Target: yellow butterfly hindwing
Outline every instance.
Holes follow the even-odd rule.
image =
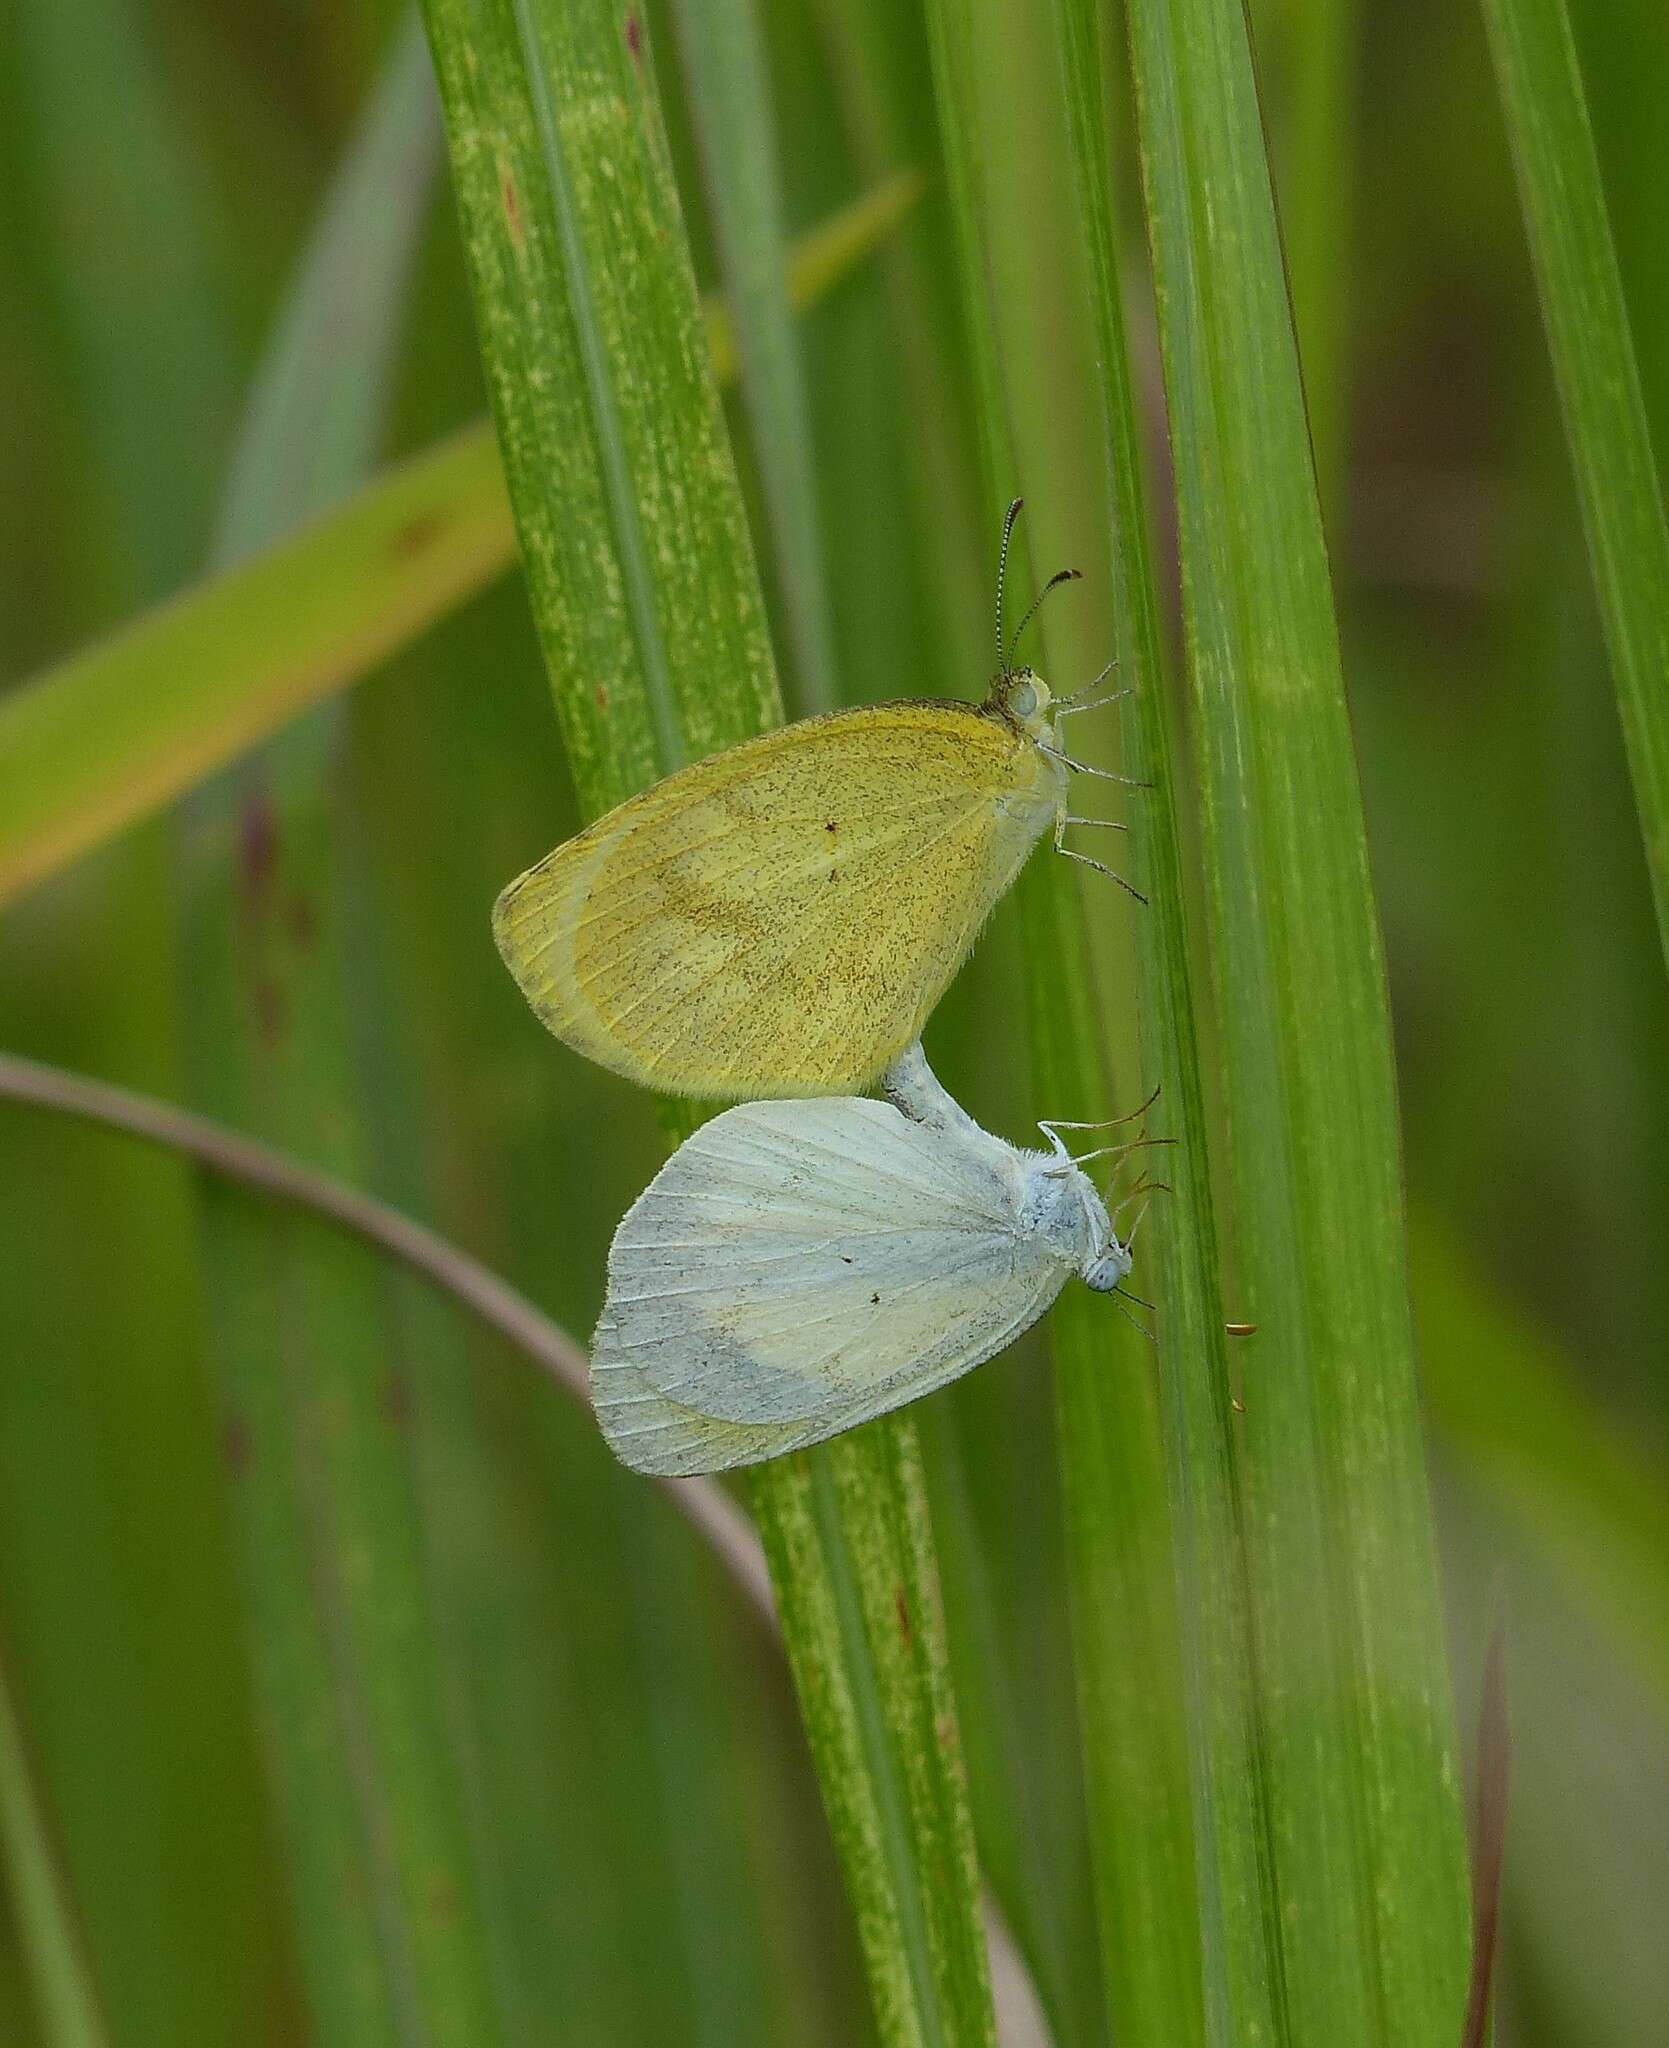
[[[1016,721],[969,704],[923,701],[854,709],[802,721],[688,767],[613,810],[510,885],[494,909],[498,947],[538,1015],[564,1042],[609,1068],[658,1091],[717,1097],[835,1094],[863,1089],[918,1034],[991,909],[1064,804],[1065,772]]]

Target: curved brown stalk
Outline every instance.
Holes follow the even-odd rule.
[[[148,1096],[11,1054],[0,1053],[0,1098],[65,1114],[175,1150],[229,1181],[323,1217],[385,1252],[462,1305],[538,1365],[564,1394],[589,1406],[588,1360],[582,1348],[526,1296],[462,1249],[402,1212],[222,1125]],[[665,1478],[654,1482],[718,1557],[758,1619],[781,1641],[764,1553],[746,1517],[717,1482],[699,1478]],[[998,1998],[999,2032],[1004,2048],[1048,2048],[1050,2036],[1026,1964],[996,1901],[986,1889],[985,1922]]]

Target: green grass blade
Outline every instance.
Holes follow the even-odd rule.
[[[270,545],[303,519],[319,515],[373,472],[381,445],[387,378],[371,367],[385,368],[399,331],[406,288],[440,160],[442,137],[422,22],[414,10],[397,31],[350,150],[328,194],[244,413],[218,521],[213,554],[221,566]]]
[[[1222,2035],[1227,2010],[1239,2011],[1241,2025],[1279,2036],[1278,1976],[1269,1959],[1266,1893],[1274,1854],[1256,1784],[1262,1735],[1246,1608],[1247,1586],[1207,1139],[1170,735],[1170,710],[1160,650],[1157,591],[1142,484],[1142,449],[1123,318],[1104,93],[1105,58],[1094,7],[1066,0],[1057,9],[1067,104],[1102,366],[1113,527],[1121,685],[1136,690],[1132,770],[1152,785],[1141,798],[1133,850],[1148,909],[1137,924],[1144,1082],[1161,1088],[1159,1129],[1179,1140],[1161,1169],[1175,1192],[1151,1220],[1147,1254],[1158,1259],[1159,1339],[1172,1487],[1180,1523],[1178,1597],[1189,1676],[1192,1774],[1198,1824],[1199,1954],[1172,1933],[1169,1953],[1155,1948],[1151,1933],[1139,1967],[1126,1963],[1136,2024],[1157,2042],[1176,2026],[1198,2031],[1201,1984],[1214,2035]],[[1144,1930],[1125,1929],[1127,1948]]]
[[[120,2042],[165,2041],[189,2048],[263,2036],[286,1992],[287,1938],[248,1711],[247,1666],[232,1575],[222,1554],[223,1474],[201,1356],[194,1239],[186,1178],[171,1161],[114,1158],[69,1136],[8,1126],[0,1153],[0,1620],[10,1681],[109,2029]],[[188,98],[161,60],[169,38],[141,0],[72,4],[3,22],[7,384],[31,476],[5,549],[13,573],[4,631],[26,646],[53,647],[174,587],[199,561],[234,392],[224,299],[226,243],[188,128]],[[147,831],[13,918],[0,938],[0,1039],[155,1088],[176,1089],[178,1037],[164,836]],[[108,260],[87,261],[88,228]]]
[[[210,208],[198,165],[177,124],[179,116],[154,40],[155,19],[139,8],[69,0],[49,13],[16,18],[6,59],[26,87],[23,188],[43,238],[62,254],[54,281],[61,332],[88,432],[97,449],[129,568],[146,593],[169,589],[193,564],[201,547],[202,491],[219,466],[234,401],[224,309],[206,284]],[[75,261],[87,221],[96,222],[111,251],[147,251],[151,269],[148,288],[140,290],[128,264]]]
[[[973,1832],[964,1792],[938,1585],[916,1429],[907,1423],[874,1426],[837,1441],[820,1454],[789,1460],[754,1479],[752,1499],[778,1591],[785,1636],[866,1956],[881,2040],[944,2045],[996,2041],[980,1920]]]
[[[829,622],[807,394],[788,290],[784,219],[761,28],[753,0],[678,0],[675,13],[729,310],[735,326],[746,403],[783,603],[799,709],[811,711],[832,709],[840,695]]]
[[[204,1281],[214,1364],[235,1435],[233,1512],[251,1615],[259,1713],[274,1785],[312,2027],[322,2042],[494,2042],[504,2030],[493,1947],[450,1712],[444,1633],[434,1609],[422,1508],[401,1401],[412,1372],[377,1259],[308,1219],[274,1236],[260,1208],[212,1181],[203,1186]],[[397,1040],[393,1018],[377,1011],[351,833],[339,823],[338,707],[324,706],[195,794],[181,819],[186,1036],[194,1094],[229,1123],[324,1160],[351,1182],[376,1179],[358,1034],[384,1057]],[[381,438],[417,240],[433,194],[438,139],[425,48],[416,28],[398,35],[300,271],[260,376],[218,524],[222,566],[321,510],[363,479]]]
[[[1594,578],[1617,693],[1661,940],[1669,961],[1669,574],[1669,530],[1575,45],[1563,0],[1483,0]]]
[[[428,0],[484,355],[536,614],[577,789],[591,816],[683,761],[744,737],[781,717],[757,578],[704,342],[640,15],[619,16],[596,0],[564,9],[542,0]],[[834,1449],[760,1471],[753,1483],[812,1745],[865,1946],[873,1996],[889,2042],[986,2042],[993,2028],[966,1808],[937,1640],[935,1577],[910,1423],[880,1424]],[[900,1587],[912,1608],[907,1644],[894,1597]]]
[[[281,540],[14,691],[0,705],[0,906],[186,790],[313,705],[355,682],[478,592],[511,564],[514,533],[492,430],[481,424],[407,461]],[[887,180],[794,243],[789,281],[795,306],[813,303],[885,240],[914,201],[920,181],[900,174]],[[335,430],[329,420],[299,465],[295,448],[270,450],[279,415],[250,429],[293,487],[318,479]],[[735,373],[733,326],[726,308],[706,311],[715,364],[721,376]]]
[[[1324,512],[1331,524],[1338,517],[1346,467],[1352,388],[1352,315],[1356,300],[1356,213],[1359,39],[1358,0],[1285,0],[1275,8],[1280,53],[1290,71],[1283,142],[1276,161],[1308,415]]]
[[[19,1925],[20,1942],[33,1993],[42,2040],[50,2048],[104,2048],[108,2036],[75,1914],[67,1878],[58,1857],[32,1765],[14,1691],[4,1660],[0,1657],[0,1866],[5,1869],[7,1893]]]
[[[1262,1328],[1246,1351],[1245,1494],[1257,1616],[1264,1797],[1278,1853],[1268,1939],[1279,1941],[1279,1968],[1258,1964],[1248,1924],[1227,2035],[1274,2024],[1296,2040],[1441,2045],[1454,2041],[1465,1994],[1468,1908],[1448,1690],[1413,1365],[1388,1012],[1323,541],[1245,19],[1229,0],[1134,0],[1129,16],[1142,162],[1175,461],[1188,647],[1194,697],[1244,1313]]]
[[[1165,1452],[1148,1348],[1097,1302],[1068,1289],[1051,1317],[1073,1634],[1104,1979],[1119,2039],[1166,2041],[1193,2038],[1199,2027],[1199,1966],[1171,1523],[1165,1490]],[[993,515],[1013,488],[1014,462],[981,225],[986,205],[971,19],[957,0],[943,0],[929,11],[941,135],[948,165],[965,315],[983,438],[985,487]],[[1040,1104],[1055,1114],[1093,1114],[1057,1106],[1105,1100],[1105,1071],[1077,886],[1064,862],[1035,864],[1021,884],[1032,1073]],[[1196,1624],[1199,1653],[1223,1635],[1204,1575],[1195,1570],[1179,1584]],[[1174,1054],[1163,1069],[1171,1101],[1198,1103],[1197,1081],[1186,1089]]]

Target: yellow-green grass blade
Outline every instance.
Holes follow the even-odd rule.
[[[1173,1500],[1167,1504],[1165,1447],[1149,1349],[1099,1302],[1068,1293],[1051,1318],[1071,1615],[1104,1979],[1111,2023],[1122,2040],[1185,2040],[1198,2032],[1200,1993],[1184,1701],[1176,1600],[1188,1602],[1199,1655],[1235,1656],[1234,1617],[1220,1614],[1220,1578],[1190,1558],[1197,1530],[1179,1524],[1173,1577]],[[947,160],[965,319],[982,435],[984,488],[993,521],[1016,483],[1008,401],[986,282],[990,260],[982,225],[988,203],[980,114],[978,54],[970,14],[954,0],[939,0],[929,11],[941,137]],[[1040,863],[1020,885],[1032,1082],[1039,1104],[1097,1104],[1106,1098],[1106,1067],[1076,884],[1065,862]],[[1173,1057],[1163,1072],[1185,1129],[1189,1096]],[[1182,1190],[1191,1226],[1200,1197],[1194,1184]],[[1178,1299],[1176,1334],[1188,1332],[1186,1300]],[[1197,1505],[1183,1496],[1182,1515],[1198,1520]]]
[[[699,318],[642,19],[595,3],[561,9],[542,0],[428,0],[485,362],[534,606],[576,788],[592,816],[680,763],[774,723],[781,714],[752,555]],[[887,1421],[833,1449],[764,1469],[752,1483],[808,1729],[865,1947],[876,2010],[888,2041],[984,2042],[992,2026],[969,1823],[942,1674],[933,1568],[910,1423]],[[907,1637],[894,1594],[911,1603]]]
[[[0,703],[0,905],[151,813],[315,704],[351,685],[472,597],[511,564],[515,539],[492,430],[482,423],[412,457],[272,544],[15,690]],[[919,181],[899,173],[795,243],[789,277],[796,305],[811,304],[884,240],[915,199]],[[729,313],[712,305],[707,314],[716,369],[734,375],[735,350]]]
[[[1669,529],[1574,40],[1563,0],[1482,0],[1587,540],[1590,562],[1617,693],[1662,946],[1669,961]]]
[[[1270,1922],[1280,1965],[1216,2018],[1225,2039],[1273,2018],[1294,2040],[1446,2045],[1460,2025],[1469,1950],[1465,1863],[1430,1511],[1415,1389],[1388,1010],[1323,540],[1246,23],[1229,0],[1135,0],[1129,11],[1140,148],[1174,458],[1215,977],[1220,1008],[1242,1312],[1260,1327],[1243,1354],[1245,1507],[1256,1614],[1261,1740],[1253,1764],[1275,1850]]]
[[[155,810],[316,703],[354,681],[507,566],[513,538],[490,434],[481,427],[410,461],[270,550],[213,578],[13,693],[0,708],[0,898],[11,898]]]

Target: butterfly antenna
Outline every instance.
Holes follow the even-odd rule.
[[[1024,632],[1038,612],[1047,596],[1056,588],[1065,583],[1081,578],[1082,572],[1075,569],[1065,569],[1052,576],[1035,598],[1016,630],[1009,648],[1003,659],[1005,670],[1013,653],[1017,650]]]
[[[1004,603],[1007,568],[1012,534],[1024,504],[1024,498],[1017,496],[1011,502],[1005,515],[1000,549],[996,596],[996,641],[999,672],[1005,671],[1007,666],[1006,645],[1004,631]]]

